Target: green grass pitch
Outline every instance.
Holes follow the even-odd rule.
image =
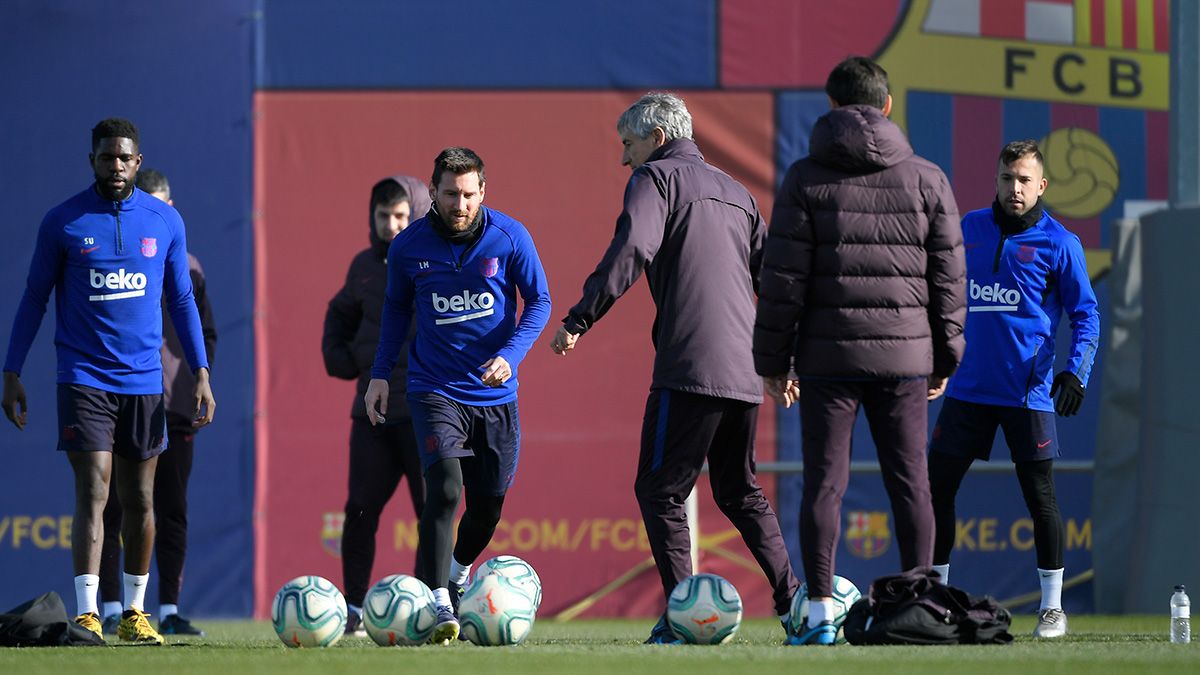
[[[776,621],[747,620],[732,642],[721,647],[640,645],[653,620],[579,620],[567,623],[541,620],[525,645],[507,648],[479,648],[465,642],[447,647],[379,648],[367,638],[343,639],[333,648],[306,650],[284,648],[268,622],[234,621],[198,621],[210,634],[205,638],[169,638],[165,647],[114,646],[103,648],[0,649],[0,673],[86,673],[180,675],[191,673],[284,673],[291,675],[342,673],[358,675],[417,673],[424,675],[490,675],[498,673],[595,673],[671,675],[788,673],[794,675],[854,675],[1002,673],[1006,675],[1200,673],[1200,644],[1174,645],[1167,642],[1167,616],[1070,616],[1071,635],[1060,641],[1038,643],[1027,637],[1035,622],[1032,616],[1017,616],[1012,627],[1016,642],[1005,646],[908,647],[781,647],[783,632]]]

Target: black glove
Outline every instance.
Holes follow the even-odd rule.
[[[1068,371],[1062,371],[1053,379],[1050,396],[1053,400],[1057,392],[1058,397],[1055,403],[1055,409],[1058,415],[1065,417],[1073,416],[1079,411],[1085,395],[1086,390],[1078,378],[1072,373]]]

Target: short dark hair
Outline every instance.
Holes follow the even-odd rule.
[[[457,175],[467,174],[473,171],[478,173],[481,186],[485,183],[484,161],[470,148],[456,146],[446,148],[436,157],[432,177],[432,185],[436,188],[444,171],[449,171]]]
[[[1044,166],[1044,158],[1037,144],[1037,142],[1031,139],[1024,139],[1007,143],[1000,152],[999,157],[999,163],[1003,165],[1007,165],[1019,160],[1028,155],[1033,155],[1040,166]]]
[[[126,119],[120,118],[108,118],[99,122],[92,130],[92,147],[93,151],[97,148],[101,140],[107,138],[128,138],[132,140],[135,148],[141,147],[138,130],[134,123]]]
[[[408,192],[399,182],[392,178],[386,178],[376,183],[372,189],[370,201],[372,213],[377,206],[384,205],[390,205],[402,202],[411,202],[411,198]]]
[[[136,178],[135,183],[138,188],[148,193],[163,193],[170,199],[170,186],[167,177],[157,170],[148,168],[139,170]]]
[[[886,104],[889,93],[887,72],[870,58],[861,56],[852,56],[845,59],[830,72],[825,87],[825,93],[839,106],[860,104],[873,106],[882,110]]]

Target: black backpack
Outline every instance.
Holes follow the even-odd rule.
[[[927,568],[918,568],[901,574],[879,578],[872,583],[866,596],[855,603],[848,612],[842,629],[847,642],[857,645],[910,644],[927,645],[966,644],[1009,644],[1014,640],[1008,629],[1011,624],[1011,614],[989,597],[974,597],[959,589],[939,583],[937,574]]]
[[[101,637],[77,624],[68,617],[60,596],[54,592],[49,592],[26,602],[0,615],[0,647],[61,646],[96,646],[105,644]]]

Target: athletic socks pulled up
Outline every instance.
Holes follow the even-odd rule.
[[[1061,596],[1064,572],[1064,568],[1049,570],[1038,568],[1038,572],[1041,589],[1041,602],[1039,610],[1052,609],[1062,609]]]
[[[149,574],[136,575],[128,573],[124,573],[124,586],[125,610],[135,609],[144,612],[146,588],[148,586]]]
[[[90,613],[99,615],[99,610],[97,602],[97,597],[99,585],[99,576],[94,574],[82,574],[74,577],[78,615]]]

